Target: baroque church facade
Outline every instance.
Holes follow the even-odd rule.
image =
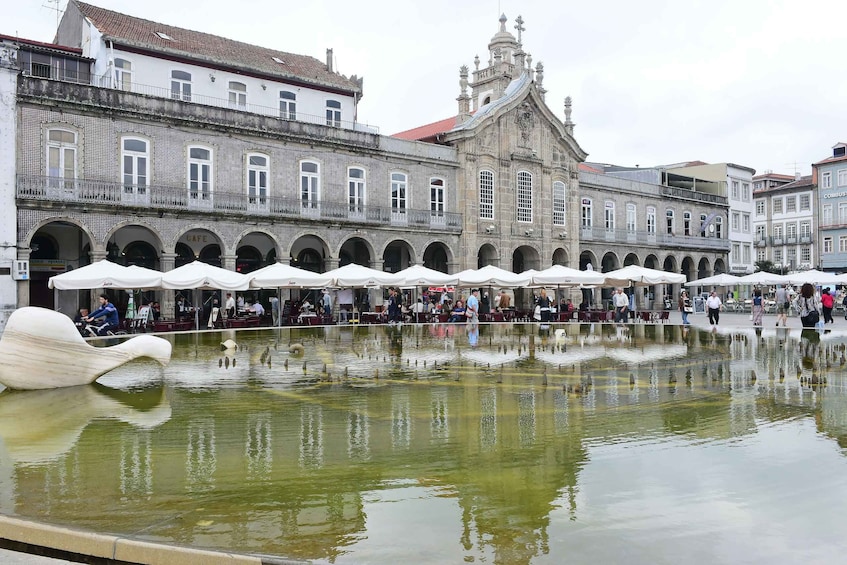
[[[29,260],[31,277],[2,287],[4,311],[31,304],[71,311],[88,302],[88,295],[55,297],[47,288],[48,276],[104,258],[166,271],[196,259],[246,273],[279,260],[320,272],[353,262],[393,272],[417,263],[449,273],[490,264],[517,271],[559,264],[585,267],[585,263],[615,267],[634,262],[658,268],[669,266],[667,256],[648,255],[640,242],[620,236],[634,247],[629,259],[599,240],[597,250],[579,248],[586,222],[579,170],[587,155],[574,139],[569,98],[561,121],[545,102],[544,68],[522,51],[522,19],[517,19],[518,38],[507,31],[505,15],[488,47],[489,60],[461,70],[457,117],[389,137],[357,120],[357,106],[363,95],[363,80],[335,72],[330,49],[325,62],[149,21],[71,0],[60,24],[55,45],[0,36],[5,60],[0,70],[5,96],[12,99],[0,119],[13,124],[16,150],[0,156],[5,214],[14,211],[16,229],[6,235],[17,260]],[[706,249],[707,257],[690,258],[692,275],[720,269],[721,249]],[[645,202],[669,196],[659,186],[654,193],[634,193]],[[172,291],[161,295],[163,311],[173,303]],[[618,190],[622,180],[589,191]],[[678,253],[672,244],[661,255]]]

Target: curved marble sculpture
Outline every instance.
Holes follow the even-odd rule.
[[[9,388],[29,390],[65,387],[91,383],[104,374],[138,357],[150,357],[165,366],[170,361],[172,346],[167,340],[149,335],[139,335],[111,347],[93,347],[82,338],[71,319],[55,311],[36,307],[24,307],[13,312],[0,339],[0,383]]]

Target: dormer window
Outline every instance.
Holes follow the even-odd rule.
[[[847,153],[847,145],[843,144],[838,144],[840,145],[836,145],[833,149],[833,157],[844,157]]]
[[[159,37],[159,38],[170,41],[174,41],[174,39],[167,34],[163,32],[157,32],[159,31],[153,33]]]

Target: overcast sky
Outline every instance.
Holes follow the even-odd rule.
[[[386,135],[456,115],[460,65],[473,66],[474,55],[487,62],[487,45],[497,28],[501,11],[509,17],[508,30],[514,33],[514,18],[520,14],[525,21],[524,48],[536,62],[544,61],[548,105],[562,119],[564,96],[572,96],[576,139],[592,161],[645,166],[692,160],[734,163],[787,174],[811,172],[811,163],[831,155],[831,145],[847,139],[845,48],[847,41],[847,3],[843,0],[642,0],[570,1],[556,0],[410,0],[315,0],[307,2],[260,0],[185,2],[170,0],[88,0],[94,4],[131,15],[325,60],[325,48],[333,47],[339,72],[364,76],[364,95],[359,108],[359,120],[378,126]],[[21,0],[3,17],[0,33],[49,42],[55,33],[56,15],[48,0]],[[62,10],[68,0],[58,0]]]

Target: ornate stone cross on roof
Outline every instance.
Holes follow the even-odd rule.
[[[518,36],[517,40],[519,45],[523,44],[522,43],[522,31],[525,31],[525,28],[523,27],[524,21],[520,14],[516,19],[516,25],[513,27],[518,31]]]

